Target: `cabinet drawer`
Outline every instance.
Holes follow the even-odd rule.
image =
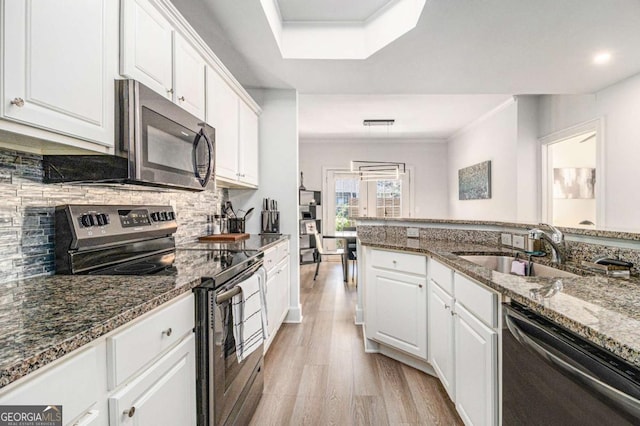
[[[278,252],[278,263],[284,259],[289,257],[290,252],[289,247],[289,241],[287,240],[283,242],[282,242],[277,246]]]
[[[425,276],[426,274],[426,258],[421,255],[416,255],[391,251],[380,250],[372,249],[372,260],[371,265],[374,267],[415,274]]]
[[[35,378],[30,375],[16,383],[17,386],[0,397],[0,405],[47,405],[51,404],[63,406],[63,424],[67,424],[87,411],[98,401],[100,384],[104,384],[104,363],[101,369],[98,359],[98,349],[104,350],[104,345],[83,350],[79,354],[72,353],[54,365],[48,366],[44,371],[34,373]]]
[[[195,324],[194,301],[193,294],[177,301],[166,307],[162,307],[154,313],[124,330],[108,338],[107,345],[108,383],[110,390],[120,385],[137,371],[184,337],[188,333],[192,332]]]
[[[288,240],[279,243],[275,246],[270,248],[264,252],[264,265],[268,273],[271,273],[273,268],[281,262],[285,258],[289,257],[289,245]]]
[[[430,278],[440,286],[444,290],[450,295],[454,294],[453,293],[453,270],[446,266],[440,263],[432,258],[429,258],[429,272]]]
[[[455,296],[457,303],[460,303],[481,320],[491,327],[497,327],[497,306],[498,300],[496,294],[471,280],[457,273],[455,275]]]
[[[271,273],[274,267],[275,268],[278,263],[278,246],[270,248],[264,252],[264,266],[268,274],[272,274]]]

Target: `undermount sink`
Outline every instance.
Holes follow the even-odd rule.
[[[500,273],[510,274],[511,270],[511,266],[514,259],[514,256],[486,255],[462,255],[461,258]],[[531,270],[529,275],[536,277],[577,277],[578,275],[551,267],[532,262]]]

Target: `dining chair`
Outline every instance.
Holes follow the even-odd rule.
[[[322,262],[322,258],[325,256],[340,256],[341,258],[343,274],[343,278],[346,283],[347,279],[344,275],[346,258],[345,260],[345,251],[342,247],[334,250],[325,250],[323,246],[323,240],[321,234],[315,231],[314,236],[317,253],[316,265],[316,269],[315,274],[313,279],[315,280],[318,275],[320,262]]]
[[[348,242],[346,248],[347,252],[346,253],[346,258],[347,262],[352,260],[352,270],[351,275],[353,278],[354,282],[356,282],[356,277],[355,273],[357,265],[357,244],[354,242]],[[342,231],[351,231],[355,232],[357,227],[345,227]]]

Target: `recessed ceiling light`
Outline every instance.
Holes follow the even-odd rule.
[[[593,59],[594,64],[602,65],[608,63],[611,59],[611,54],[608,52],[602,52],[597,54],[596,54]]]

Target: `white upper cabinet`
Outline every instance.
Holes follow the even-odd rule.
[[[216,146],[216,177],[222,186],[247,187],[258,187],[258,167],[259,157],[258,153],[259,145],[258,141],[259,123],[259,116],[216,71],[210,67],[207,70],[207,88],[206,92],[207,114],[207,123],[215,128]]]
[[[205,74],[206,64],[204,60],[196,50],[177,33],[174,33],[174,101],[186,110],[190,112],[198,118],[205,119]]]
[[[238,179],[242,182],[251,185],[258,185],[258,164],[259,160],[258,151],[259,147],[258,138],[258,116],[245,102],[240,102],[239,109],[239,174]]]
[[[98,143],[104,146],[113,146],[115,93],[114,82],[117,71],[117,33],[118,25],[117,4],[109,0],[61,0],[55,1],[8,1],[1,3],[4,8],[2,16],[4,52],[4,67],[2,75],[2,118],[61,134]]]
[[[237,95],[218,74],[211,68],[207,68],[206,122],[215,128],[216,173],[216,177],[234,180],[238,179],[238,133],[239,127],[238,110],[239,100]]]
[[[121,74],[139,81],[145,85],[172,100],[173,89],[172,74],[172,37],[173,29],[171,24],[148,0],[123,0],[121,4],[122,10]]]
[[[148,0],[123,0],[121,4],[123,9],[122,20],[121,75],[137,80],[174,102],[201,119],[205,119],[205,72],[206,62],[199,52],[176,31],[174,25],[162,15],[158,9]]]

